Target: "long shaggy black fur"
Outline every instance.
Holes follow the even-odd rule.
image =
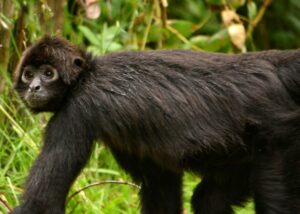
[[[70,187],[89,157],[95,140],[100,139],[111,151],[121,167],[131,174],[135,181],[141,183],[141,213],[146,214],[182,214],[181,193],[182,171],[191,171],[203,176],[201,182],[195,189],[192,199],[192,207],[196,214],[228,214],[233,213],[232,205],[242,206],[249,197],[254,197],[256,214],[300,214],[300,50],[288,51],[270,51],[255,53],[231,55],[175,50],[170,50],[115,53],[97,57],[93,57],[62,39],[45,37],[26,51],[18,66],[15,76],[15,87],[22,98],[27,85],[21,82],[22,69],[27,65],[51,64],[60,72],[62,92],[53,110],[54,114],[46,129],[43,148],[31,171],[27,184],[22,205],[14,210],[13,214],[63,214],[65,209],[65,200]],[[74,58],[79,58],[75,67],[72,63]],[[38,113],[48,109],[32,109]]]

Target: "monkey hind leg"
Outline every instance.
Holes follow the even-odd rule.
[[[289,149],[285,156],[285,170],[284,172],[286,176],[286,178],[288,189],[292,197],[291,203],[295,206],[294,207],[298,212],[298,214],[300,214],[300,145],[296,144],[294,146]],[[300,143],[300,139],[299,137],[299,141]]]
[[[246,202],[250,195],[250,185],[249,178],[250,170],[247,166],[241,167],[232,166],[230,167],[225,167],[219,172],[210,173],[204,176],[201,183],[197,185],[195,189],[193,194],[191,203],[195,214],[233,214],[234,212],[232,205],[241,206]]]
[[[141,214],[182,214],[182,172],[174,172],[167,169],[163,168],[149,159],[144,159],[142,160],[136,157],[111,149],[115,158],[122,168],[126,170],[132,177],[135,181],[141,184],[140,196],[141,208]]]

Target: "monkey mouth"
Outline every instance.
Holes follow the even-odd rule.
[[[47,96],[39,94],[31,93],[29,95],[28,93],[25,97],[26,104],[31,108],[39,108],[44,106],[48,103],[48,99]]]

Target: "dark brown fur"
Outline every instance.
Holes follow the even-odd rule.
[[[300,50],[290,51],[273,51],[236,55],[231,55],[175,50],[115,53],[99,57],[93,57],[65,41],[57,38],[45,37],[25,52],[16,71],[15,86],[22,98],[27,85],[20,81],[23,67],[28,64],[36,66],[49,63],[59,71],[64,89],[51,109],[54,113],[46,129],[43,149],[31,171],[27,184],[22,205],[15,210],[14,214],[64,214],[66,196],[72,183],[84,166],[90,155],[94,141],[99,138],[112,152],[118,162],[133,178],[137,182],[141,183],[141,209],[143,214],[173,214],[182,212],[181,197],[181,178],[184,170],[192,171],[203,176],[202,182],[196,187],[192,200],[192,205],[195,213],[216,214],[228,214],[233,213],[232,205],[242,205],[250,196],[254,197],[256,212],[260,214],[276,213],[281,214],[298,214],[300,207],[299,157],[300,149],[300,70]],[[49,109],[32,109],[37,112],[45,111]]]

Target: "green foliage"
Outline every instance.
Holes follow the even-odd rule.
[[[107,27],[106,23],[104,25],[101,33],[94,33],[88,28],[82,25],[78,26],[79,30],[90,43],[91,44],[87,47],[87,51],[91,52],[97,55],[107,53],[105,52],[110,52],[117,51],[122,49],[122,45],[117,41],[116,42],[116,38],[122,31],[122,30],[117,22],[116,26]]]
[[[248,15],[249,20],[252,20],[256,17],[257,13],[257,5],[252,1],[250,1],[247,3]]]
[[[276,0],[276,3],[270,4],[270,9],[266,12],[265,17],[261,24],[255,33],[254,38],[258,47],[262,49],[267,49],[274,48],[283,49],[300,48],[300,39],[299,41],[300,33],[300,12],[299,14],[300,6],[300,0]]]
[[[211,36],[207,36],[201,35],[191,38],[191,43],[196,45],[202,49],[204,49],[208,51],[219,51],[223,50],[225,52],[231,52],[230,49],[231,47],[230,42],[230,38],[227,30],[225,29],[224,29],[220,31]]]

